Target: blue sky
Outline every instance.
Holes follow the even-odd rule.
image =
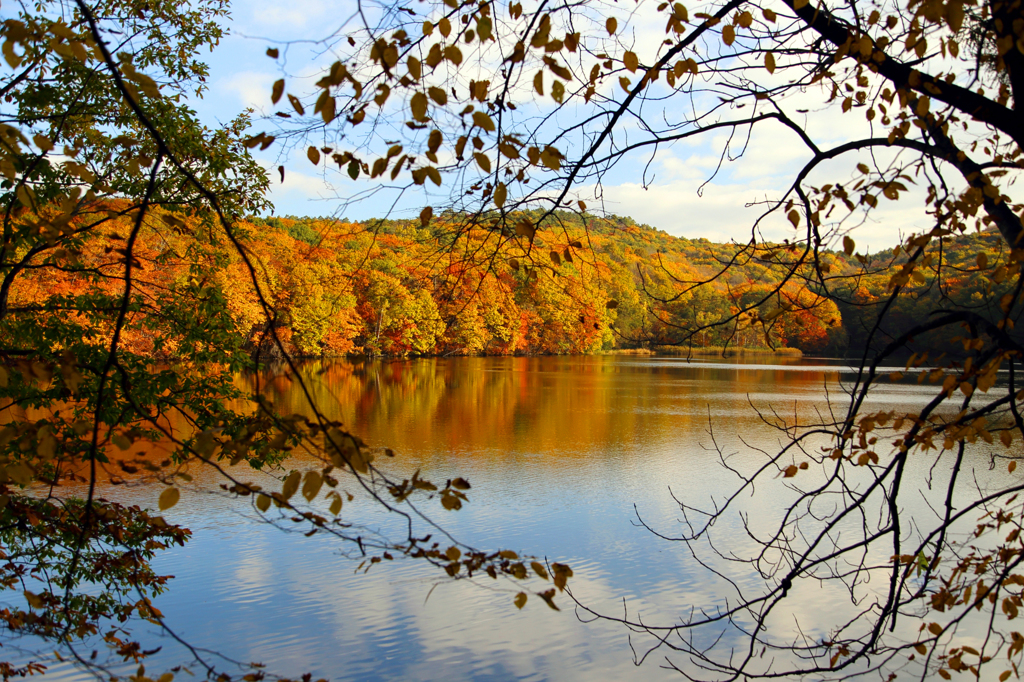
[[[607,177],[602,193],[604,209],[680,236],[747,240],[757,209],[746,204],[778,195],[808,155],[790,132],[766,126],[758,129],[741,161],[725,164],[720,174],[698,194],[698,189],[713,172],[726,139],[723,134],[706,136],[695,143],[662,148],[647,169],[648,184],[644,188],[640,179],[649,159],[641,154],[628,158]],[[201,118],[210,125],[229,120],[247,106],[269,114],[271,84],[286,71],[290,84],[316,73],[316,65],[332,61],[316,41],[342,29],[356,8],[353,2],[329,3],[322,0],[295,0],[272,3],[245,0],[234,3],[231,33],[207,59],[211,67],[210,87],[204,99],[193,103]],[[256,157],[269,168],[286,165],[286,177],[282,184],[274,171],[272,197],[278,215],[331,215],[360,220],[391,213],[394,217],[415,217],[424,203],[442,204],[441,196],[404,197],[393,207],[394,195],[379,195],[355,205],[347,205],[339,198],[367,188],[366,182],[352,183],[335,172],[320,175],[300,151],[281,158],[277,144]],[[902,201],[899,205],[883,205],[870,222],[858,228],[858,244],[878,249],[895,244],[899,234],[929,227],[919,202]],[[817,138],[826,142],[844,140],[849,133],[850,122],[833,107],[807,120]],[[780,240],[794,233],[782,217],[763,226],[763,237]],[[846,158],[828,168],[832,182],[849,179],[857,159]],[[581,187],[578,194],[593,208],[603,205],[591,187]],[[276,61],[264,55],[268,46],[282,47],[282,59]],[[637,34],[636,44],[658,44]],[[824,98],[813,93],[811,102],[820,107]]]

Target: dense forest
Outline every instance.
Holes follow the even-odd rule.
[[[278,352],[271,331],[294,357],[351,354],[381,355],[562,354],[677,346],[688,352],[788,348],[815,355],[859,354],[900,276],[911,290],[891,303],[876,343],[899,336],[945,304],[996,316],[988,291],[1003,285],[1005,248],[995,230],[933,241],[924,267],[904,276],[907,253],[895,248],[867,256],[833,252],[818,254],[818,264],[832,284],[826,295],[796,263],[803,256],[787,244],[716,244],[703,239],[680,238],[624,217],[558,212],[538,225],[539,211],[519,215],[516,229],[531,236],[531,241],[509,240],[487,226],[465,228],[463,214],[424,215],[423,219],[356,222],[327,218],[251,217],[239,223],[239,236],[279,317],[268,325],[239,255],[203,218],[159,212],[145,226],[134,251],[143,276],[138,285],[152,302],[187,289],[218,310],[223,330],[236,338],[240,348],[264,356]],[[53,295],[77,298],[113,293],[121,281],[111,274],[118,264],[117,240],[127,238],[131,221],[122,218],[102,251],[65,254],[89,266],[72,274],[26,277],[11,299],[12,310],[35,308]],[[171,358],[178,354],[175,344],[146,333],[146,323],[133,326],[124,342],[143,355]],[[743,315],[730,324],[717,324],[752,306],[760,313]],[[116,200],[95,210],[116,217]],[[993,269],[990,277],[978,277],[980,266]],[[143,317],[160,306],[136,310]]]

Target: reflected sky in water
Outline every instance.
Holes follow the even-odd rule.
[[[393,470],[407,476],[419,467],[434,480],[460,475],[472,482],[471,502],[458,512],[431,511],[457,537],[479,547],[521,550],[571,564],[576,572],[571,583],[579,600],[610,614],[628,613],[666,621],[721,599],[723,587],[697,570],[683,545],[659,540],[637,525],[637,515],[668,535],[679,531],[680,511],[671,494],[702,505],[729,492],[737,479],[721,467],[711,437],[736,464],[753,463],[761,456],[744,444],[772,450],[781,436],[757,416],[755,408],[805,420],[827,409],[826,394],[842,397],[840,368],[807,364],[752,365],[629,356],[533,358],[470,358],[312,363],[303,369],[321,408],[372,445],[389,446],[397,453]],[[157,558],[156,569],[177,576],[157,604],[179,636],[238,660],[264,662],[273,673],[296,677],[305,672],[335,680],[676,680],[658,655],[635,667],[627,631],[611,623],[582,623],[561,595],[557,614],[534,597],[522,612],[512,605],[513,592],[492,590],[493,583],[443,582],[436,570],[409,562],[386,563],[356,574],[357,561],[341,557],[336,539],[285,532],[256,521],[247,500],[231,500],[208,492],[218,481],[203,472],[167,517],[194,530],[192,541]],[[928,400],[927,388],[910,382],[880,387],[871,409],[912,409]],[[268,372],[258,378],[266,393],[284,412],[302,412],[305,406],[294,382]],[[146,666],[150,671],[187,661],[187,652],[163,635],[164,649]],[[799,609],[811,631],[831,602],[819,593]],[[155,507],[158,489],[134,488],[126,494],[141,504]],[[76,680],[80,675],[57,665],[47,679]],[[370,505],[358,500],[343,513],[361,515]],[[739,533],[739,525],[720,524],[718,534]],[[780,506],[785,492],[771,499]]]

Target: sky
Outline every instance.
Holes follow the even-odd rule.
[[[680,143],[659,149],[653,160],[642,153],[627,158],[606,178],[599,193],[594,186],[577,187],[578,196],[586,200],[590,209],[629,217],[680,237],[747,241],[760,208],[750,204],[779,196],[809,154],[792,133],[779,127],[758,126],[741,159],[725,163],[715,179],[700,189],[714,172],[727,140],[724,135],[704,135],[697,144]],[[351,19],[356,3],[297,0],[271,3],[240,0],[233,3],[230,34],[207,59],[211,69],[210,88],[203,99],[192,102],[202,120],[211,126],[229,120],[248,106],[265,115],[272,112],[269,93],[273,82],[287,72],[290,82],[317,74],[317,67],[334,60],[315,41],[343,28]],[[339,173],[318,174],[302,152],[281,156],[278,145],[255,155],[272,173],[271,199],[277,215],[331,216],[362,220],[389,214],[393,217],[415,217],[424,203],[443,202],[440,196],[399,198],[383,194],[351,206],[338,198],[367,188],[367,183],[353,183]],[[869,222],[857,228],[858,251],[891,247],[909,232],[930,228],[920,200],[924,193],[911,191],[911,200],[881,205]],[[836,106],[825,109],[822,95],[807,94],[809,107],[821,110],[807,118],[808,128],[820,142],[841,141],[849,134],[850,116],[843,117]],[[773,240],[794,237],[792,228],[781,215],[763,225],[761,237]],[[830,182],[851,180],[858,159],[846,157],[826,169]],[[270,46],[282,47],[282,59],[269,59],[264,52]],[[651,41],[640,26],[634,39],[640,46]],[[283,183],[275,170],[279,164],[287,168]]]

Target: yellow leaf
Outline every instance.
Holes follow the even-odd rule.
[[[343,503],[342,497],[338,493],[333,493],[334,498],[330,506],[330,512],[333,516],[337,516],[342,509]]]
[[[161,511],[167,510],[175,505],[179,501],[180,495],[180,491],[174,487],[168,487],[159,495],[158,506]]]
[[[271,497],[265,494],[261,493],[257,495],[255,503],[257,507],[261,512],[265,512],[269,509],[271,502]]]
[[[530,219],[525,217],[518,221],[515,226],[515,231],[518,236],[526,237],[528,239],[532,241],[536,233],[536,229]]]
[[[609,35],[613,35],[616,31],[617,27],[617,20],[613,17],[609,17],[606,21],[606,29]]]
[[[319,472],[311,470],[306,474],[302,489],[302,493],[307,501],[311,501],[315,498],[322,486],[323,482],[323,478]]]
[[[446,38],[450,35],[451,31],[451,23],[447,18],[443,18],[438,22],[437,26],[441,34]]]
[[[480,167],[485,173],[489,173],[491,170],[491,166],[489,158],[486,154],[480,153],[478,152],[473,155],[477,163]]]
[[[40,134],[36,134],[33,138],[36,145],[41,151],[45,153],[50,151],[53,147],[52,141],[44,135]]]
[[[623,56],[623,63],[626,69],[631,72],[635,72],[639,65],[639,63],[637,55],[631,51],[626,51]]]
[[[284,79],[279,79],[275,81],[272,87],[272,103],[276,104],[281,98],[283,94],[285,83]]]
[[[410,103],[410,110],[414,119],[421,122],[428,120],[427,115],[427,108],[428,102],[426,94],[422,92],[415,92],[411,98]]]
[[[408,56],[407,65],[410,77],[411,77],[415,80],[419,80],[422,74],[421,63],[415,56]]]
[[[38,595],[25,589],[24,595],[30,607],[40,609],[44,608],[45,604],[44,600]]]
[[[544,94],[543,83],[543,70],[539,70],[535,75],[533,83],[535,91],[541,96],[545,95]]]
[[[510,560],[514,560],[518,558],[518,556],[516,552],[509,550],[501,550],[498,555],[502,558]]]
[[[794,227],[799,227],[800,217],[799,212],[795,209],[793,209],[788,212],[787,216],[788,220],[792,223]]]
[[[309,146],[307,150],[307,156],[310,161],[315,165],[319,164],[321,156],[319,151],[315,147]]]
[[[731,46],[735,40],[735,28],[730,24],[728,24],[723,27],[722,32],[722,39],[725,45]]]
[[[431,99],[435,101],[439,105],[444,106],[447,102],[447,93],[442,88],[434,86],[428,87],[428,93]]]
[[[620,85],[625,92],[630,92],[630,83],[631,83],[630,79],[623,76],[619,80]]]
[[[988,268],[988,258],[986,253],[982,252],[977,254],[976,260],[978,268],[983,270]]]
[[[765,66],[769,73],[773,73],[776,69],[776,62],[774,56],[770,51],[765,54]]]
[[[561,265],[561,258],[557,251],[552,251],[548,254],[550,258],[557,268]]]
[[[475,111],[472,116],[474,124],[479,127],[488,132],[494,132],[497,128],[489,115],[482,111]]]
[[[531,562],[531,566],[538,576],[548,581],[549,577],[547,571],[544,565],[536,561]]]
[[[282,495],[285,500],[290,499],[298,490],[301,479],[301,474],[297,471],[292,471],[283,483],[282,491]]]
[[[937,636],[942,634],[943,629],[939,623],[933,622],[929,624],[928,629],[930,633]]]
[[[522,609],[525,605],[527,601],[528,597],[526,593],[521,592],[516,595],[514,599],[514,603],[518,609]]]
[[[584,201],[580,200],[578,202],[578,206],[581,212],[582,211],[586,211],[587,207],[586,203]]]
[[[504,206],[507,196],[507,188],[505,184],[499,182],[495,188],[493,196],[493,200],[495,204],[499,209]]]
[[[565,93],[565,88],[561,81],[555,81],[552,85],[551,91],[551,95],[553,100],[560,104],[563,102]]]

